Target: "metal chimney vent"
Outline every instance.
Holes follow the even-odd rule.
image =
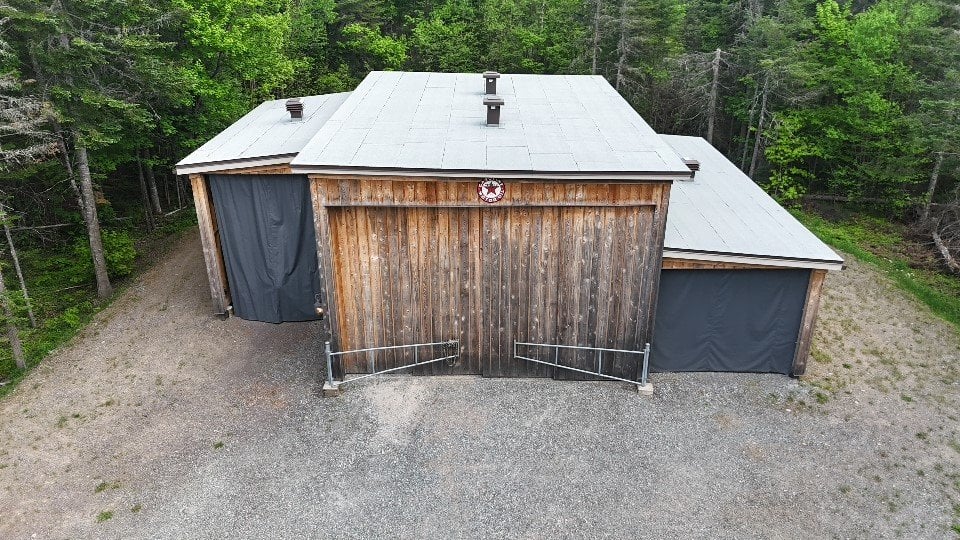
[[[298,120],[303,118],[303,114],[304,106],[300,98],[291,98],[286,101],[286,110],[289,112],[291,119]]]
[[[690,170],[695,172],[700,169],[700,163],[698,160],[689,158],[684,158],[683,161],[687,166]]]
[[[498,72],[494,71],[487,71],[482,74],[485,80],[485,94],[490,95],[497,95],[497,79],[502,75]]]
[[[491,95],[483,97],[483,103],[486,107],[487,111],[487,116],[486,121],[487,125],[499,125],[500,121],[500,108],[505,103],[502,97],[495,95]]]

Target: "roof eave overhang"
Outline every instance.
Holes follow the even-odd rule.
[[[736,264],[750,264],[763,266],[831,270],[841,270],[843,266],[843,260],[808,259],[745,254],[723,253],[691,250],[687,250],[665,247],[662,254],[666,258],[718,262],[724,262]]]
[[[693,174],[689,171],[557,171],[507,170],[467,169],[416,169],[412,168],[328,166],[293,164],[291,168],[294,174],[378,176],[442,177],[455,178],[476,178],[570,180],[613,181],[655,181],[664,182],[690,178]]]
[[[290,163],[297,154],[295,153],[285,154],[217,161],[210,162],[188,163],[178,163],[175,167],[177,175],[199,174],[256,167],[261,167],[275,165],[286,165]]]

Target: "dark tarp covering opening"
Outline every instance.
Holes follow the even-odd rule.
[[[652,369],[658,371],[699,371],[766,372],[790,374],[799,333],[810,274],[810,270],[662,270],[650,361]]]
[[[235,315],[243,319],[272,322],[316,320],[314,304],[319,287],[315,234],[308,181],[305,176],[276,175],[210,175],[209,178],[231,297]]]

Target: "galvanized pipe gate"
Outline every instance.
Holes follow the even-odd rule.
[[[326,381],[323,387],[324,395],[335,395],[339,393],[339,388],[348,383],[354,383],[360,380],[375,376],[438,362],[446,361],[452,365],[459,359],[460,347],[459,339],[450,341],[379,347],[333,352],[329,341],[324,341],[324,355],[326,367]],[[334,359],[350,354],[355,354],[402,349],[412,349],[414,354],[414,363],[380,370],[376,369],[375,357],[372,358],[370,373],[339,381],[334,381],[332,368]],[[446,353],[452,353],[436,358],[420,361],[420,348],[444,347]]]
[[[547,344],[520,342],[514,342],[514,358],[562,369],[613,380],[636,384],[639,390],[648,386],[650,344],[646,343],[642,351],[625,350],[594,347],[575,346],[552,344]],[[603,352],[642,355],[642,364],[637,371],[637,380],[632,380],[603,373]],[[592,371],[565,365],[559,363],[559,357],[560,349],[587,351],[592,351],[596,353],[596,370]],[[519,354],[519,347],[531,347],[554,348],[554,362],[549,362],[525,356]]]
[[[449,341],[378,347],[334,352],[329,341],[324,341],[324,355],[326,371],[326,379],[322,389],[325,396],[338,395],[341,386],[375,376],[438,362],[446,361],[452,366],[460,357],[460,343],[458,339]],[[636,385],[638,392],[648,395],[652,393],[652,385],[648,383],[650,344],[646,343],[642,351],[593,347],[521,342],[515,341],[513,348],[513,357],[517,359],[612,380],[624,382]],[[371,358],[370,372],[350,379],[333,380],[333,360],[349,354],[357,354],[400,349],[413,349],[414,361],[410,364],[377,370],[375,356]],[[636,378],[632,380],[603,372],[603,353],[642,355],[642,363],[638,366]],[[590,351],[596,353],[596,371],[560,364],[559,359],[561,349],[584,351]],[[545,361],[519,354],[522,347],[540,347],[554,350],[553,362]],[[420,360],[420,349],[429,347],[431,351],[436,347],[444,347],[445,355],[427,360]]]

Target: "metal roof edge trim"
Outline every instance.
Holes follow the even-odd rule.
[[[688,178],[690,173],[680,172],[636,172],[632,173],[595,171],[539,171],[464,169],[421,169],[378,167],[356,167],[301,165],[294,164],[290,167],[294,174],[354,175],[367,176],[419,176],[465,178],[541,179],[586,180],[629,180],[652,181],[669,181]]]
[[[843,260],[835,261],[792,258],[742,254],[722,253],[673,249],[665,247],[663,251],[663,257],[679,259],[738,263],[782,267],[833,270],[843,270]]]
[[[175,165],[175,170],[178,175],[191,174],[252,167],[289,164],[298,153],[289,153],[271,156],[267,156],[208,162],[184,164],[179,164]]]

